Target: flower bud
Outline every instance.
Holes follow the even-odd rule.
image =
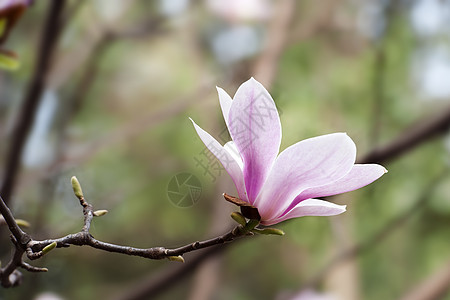
[[[97,210],[93,212],[93,215],[96,217],[98,217],[106,215],[108,212],[108,210]]]
[[[76,176],[74,176],[71,178],[71,182],[74,193],[78,199],[84,198],[83,192],[82,191],[81,186]]]
[[[178,256],[168,256],[167,258],[171,261],[175,261],[183,263],[185,262],[183,257],[180,255]]]
[[[18,226],[19,225],[20,227],[24,227],[27,228],[31,226],[29,222],[25,220],[21,219],[17,219],[15,220]]]

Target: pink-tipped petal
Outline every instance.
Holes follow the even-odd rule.
[[[265,88],[257,81],[252,78],[240,86],[234,97],[230,111],[228,128],[232,138],[240,153],[244,163],[244,179],[249,201],[253,203],[260,191],[262,186],[266,179],[279,151],[279,147],[281,142],[281,125],[277,109],[272,98]]]
[[[326,201],[315,199],[308,199],[303,201],[298,204],[284,216],[267,220],[260,222],[264,225],[272,225],[284,221],[288,219],[306,216],[331,216],[340,214],[346,211],[346,205],[339,205]]]
[[[388,172],[383,166],[375,164],[355,164],[349,173],[340,179],[330,184],[306,189],[297,196],[293,203],[292,207],[301,201],[306,199],[322,197],[339,194],[355,190],[365,186],[376,180],[386,173]]]
[[[191,119],[192,122],[196,131],[200,138],[208,149],[221,163],[225,169],[231,177],[235,185],[240,198],[243,200],[249,202],[246,194],[245,187],[242,170],[239,164],[231,154],[215,139],[208,133],[201,128]]]
[[[219,99],[219,101],[224,119],[227,126],[228,127],[229,112],[232,104],[232,99],[222,88],[218,87],[216,87],[218,93]]]
[[[272,219],[282,214],[289,206],[298,194],[309,188],[321,186],[334,182],[348,174],[354,165],[356,154],[356,147],[353,141],[343,132],[319,136],[301,141],[289,147],[282,152],[277,159],[265,183],[261,193],[256,200],[254,204],[258,209],[263,220]]]

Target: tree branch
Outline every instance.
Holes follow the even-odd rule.
[[[358,163],[381,163],[395,158],[413,149],[423,143],[439,135],[445,134],[450,128],[450,106],[441,112],[436,114],[435,116],[428,116],[422,120],[416,122],[395,138],[389,143],[383,146],[374,149],[360,159],[358,159]]]
[[[30,237],[19,227],[14,218],[11,211],[10,210],[1,196],[0,197],[0,211],[2,215],[4,220],[8,226],[9,230],[18,242],[19,241],[25,244],[30,240]]]
[[[35,117],[35,113],[41,98],[42,93],[44,89],[46,76],[61,28],[60,24],[61,20],[60,16],[63,10],[65,2],[64,0],[53,0],[50,5],[49,11],[45,22],[44,27],[40,41],[39,51],[35,68],[30,82],[27,89],[24,100],[13,130],[11,143],[9,147],[5,161],[6,165],[4,175],[4,179],[0,189],[0,193],[4,198],[7,204],[10,200],[18,173],[22,154],[27,136]]]
[[[163,247],[141,248],[137,248],[109,243],[98,240],[91,235],[89,231],[94,216],[100,216],[99,211],[94,211],[94,207],[85,200],[80,186],[77,180],[72,179],[72,183],[74,187],[74,191],[83,209],[84,223],[80,232],[55,239],[49,239],[40,241],[33,239],[19,228],[11,212],[0,196],[0,207],[5,220],[13,234],[12,240],[15,247],[14,254],[10,261],[4,268],[0,268],[0,282],[3,287],[8,287],[17,286],[21,281],[21,275],[16,268],[21,267],[28,271],[35,272],[47,271],[47,268],[38,268],[28,264],[23,261],[24,252],[28,258],[32,260],[38,259],[54,248],[70,247],[70,245],[83,246],[89,246],[100,250],[151,259],[166,259],[180,261],[184,262],[182,255],[186,253],[230,242],[240,237],[249,236],[254,235],[253,231],[260,222],[253,220],[245,221],[244,217],[242,223],[226,233],[211,239],[203,241],[198,241],[173,249],[168,249]],[[11,278],[12,273],[16,275]]]

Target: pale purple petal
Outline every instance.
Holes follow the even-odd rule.
[[[288,219],[306,216],[331,216],[340,214],[346,211],[346,205],[339,205],[326,201],[315,199],[308,199],[303,201],[298,204],[291,210],[288,213],[281,217],[265,220],[261,223],[264,225],[272,225],[284,221]]]
[[[266,179],[279,151],[279,147],[281,142],[281,125],[277,109],[272,98],[265,88],[258,82],[252,78],[240,86],[235,95],[232,104],[229,115],[229,132],[240,153],[244,163],[244,179],[249,201],[253,203],[260,191],[262,186]]]
[[[227,150],[215,139],[208,133],[201,128],[191,119],[194,127],[200,138],[211,153],[215,155],[222,164],[225,169],[231,177],[236,187],[239,196],[243,201],[248,201],[246,193],[242,170],[239,164]]]
[[[221,88],[220,87],[216,87],[218,93],[219,99],[220,104],[225,123],[227,126],[228,127],[229,112],[232,104],[232,100],[230,96]]]
[[[289,206],[298,194],[299,195],[305,189],[329,184],[345,176],[352,168],[354,164],[356,155],[356,147],[353,141],[344,133],[333,133],[335,134],[324,135],[304,140],[297,143],[289,147],[282,152],[277,159],[265,183],[261,193],[256,200],[254,204],[258,209],[263,220],[272,219],[282,214]]]
[[[309,188],[300,193],[289,206],[286,211],[289,211],[293,207],[303,200],[311,198],[316,198],[339,194],[355,190],[365,186],[380,178],[384,174],[388,172],[383,166],[375,164],[355,164],[348,174],[334,182],[329,184],[317,187]]]

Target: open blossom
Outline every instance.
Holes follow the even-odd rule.
[[[339,194],[357,189],[369,184],[387,172],[385,168],[376,164],[355,164],[356,154],[356,145],[346,133],[336,133],[314,137],[296,143],[278,154],[281,141],[281,125],[277,109],[271,96],[259,82],[252,78],[239,87],[233,99],[222,88],[217,88],[222,112],[232,140],[223,146],[209,134],[192,121],[199,136],[208,149],[216,156],[231,177],[235,185],[240,199],[257,208],[263,225],[275,224],[291,218],[306,216],[328,216],[341,214],[347,207],[314,198]]]

